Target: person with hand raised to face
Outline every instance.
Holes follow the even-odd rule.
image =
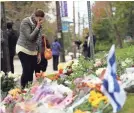
[[[27,17],[22,20],[20,27],[20,34],[17,43],[16,48],[16,52],[18,55],[21,62],[21,63],[23,70],[21,78],[21,87],[24,88],[27,84],[28,82],[32,82],[33,80],[33,74],[35,70],[37,63],[40,63],[41,59],[41,52],[42,44],[41,46],[42,38],[42,34],[41,32],[42,28],[42,24],[44,20],[45,15],[43,11],[41,9],[37,9],[30,17]]]

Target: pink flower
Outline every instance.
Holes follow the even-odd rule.
[[[98,67],[102,65],[102,62],[101,61],[97,61],[94,65],[96,67]]]
[[[38,89],[39,86],[33,86],[31,90],[31,94],[35,94]]]
[[[5,99],[3,100],[5,104],[9,104],[13,102],[14,100],[12,96],[11,95],[7,95],[9,96],[5,97]]]
[[[74,80],[74,84],[78,84],[84,79],[80,78],[77,78]]]
[[[65,107],[73,102],[73,94],[69,94],[63,101],[56,106],[58,108],[65,108]]]

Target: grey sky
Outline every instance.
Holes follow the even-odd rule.
[[[88,20],[87,5],[87,1],[83,0],[80,1],[75,1],[75,14],[76,28],[76,34],[78,31],[78,10],[80,13],[80,19],[81,27],[80,25],[81,31],[83,29],[83,17],[85,22],[84,23],[85,23],[84,26],[87,27],[88,27]],[[73,1],[68,1],[70,0],[67,1],[68,5],[68,16],[69,20],[71,20],[72,22],[73,18]],[[91,3],[91,5],[95,2],[92,0]]]

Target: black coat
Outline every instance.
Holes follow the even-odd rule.
[[[9,52],[10,56],[14,56],[15,54],[16,49],[16,45],[18,37],[17,36],[17,32],[15,30],[11,29],[7,29],[8,42]]]

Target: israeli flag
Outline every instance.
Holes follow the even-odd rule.
[[[116,66],[115,51],[115,45],[112,45],[112,46],[109,52],[107,60],[107,67],[106,72],[104,76],[103,84],[101,88],[102,92],[107,96],[109,100],[111,105],[112,105],[113,109],[113,113],[115,113],[119,111],[123,106],[125,102],[126,98],[126,94],[123,88],[121,87],[116,78]]]

